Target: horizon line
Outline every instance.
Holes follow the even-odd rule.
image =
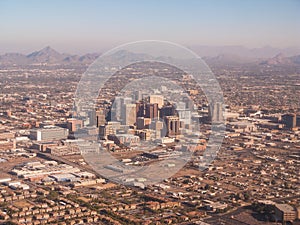
[[[26,52],[21,50],[3,51],[0,50],[0,55],[11,54],[16,54],[29,55],[35,52],[38,52],[43,50],[47,48],[49,48],[61,54],[79,55],[94,54],[100,54],[104,53],[109,50],[124,44],[119,44],[117,45],[112,45],[112,47],[103,47],[102,50],[98,51],[91,51],[87,50],[79,51],[77,51],[81,53],[72,53],[68,51],[59,50],[59,48],[52,47],[51,45],[45,45],[45,47],[41,48],[37,48],[33,50],[26,51]],[[249,50],[259,49],[268,48],[276,50],[290,50],[294,49],[300,51],[300,46],[277,47],[271,45],[267,45],[252,47],[236,44],[238,45],[221,45],[201,44],[193,44],[191,45],[182,45],[185,47],[189,49],[193,50],[193,48],[201,47],[214,48],[220,48],[224,47],[225,48],[236,47],[243,48]]]

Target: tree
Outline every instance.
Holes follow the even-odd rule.
[[[273,179],[272,178],[271,184],[274,185],[276,184],[276,181]]]
[[[245,201],[248,201],[250,199],[250,195],[247,191],[246,193],[245,191],[244,196]]]
[[[50,191],[49,196],[48,194],[48,199],[53,200],[54,200],[58,199],[59,195],[58,193],[54,191]]]
[[[209,190],[210,189],[210,185],[208,184],[206,184],[204,188],[205,190]]]

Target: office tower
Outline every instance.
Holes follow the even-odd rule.
[[[297,125],[297,119],[296,114],[286,114],[282,116],[282,122],[285,124],[286,128],[295,128]]]
[[[134,125],[136,122],[136,104],[126,104],[122,107],[121,116],[122,124],[125,125]]]
[[[112,107],[110,111],[110,120],[115,121],[120,121],[122,116],[121,113],[123,107],[127,104],[131,104],[132,102],[132,98],[128,97],[118,97],[120,96],[116,97],[115,98],[113,102]]]
[[[169,105],[167,106],[163,106],[160,110],[160,114],[159,112],[160,118],[164,119],[162,118],[165,118],[167,116],[172,116],[176,114],[176,111],[174,106],[173,105]]]
[[[118,129],[120,129],[120,122],[112,121],[108,121],[106,125],[100,125],[99,128],[99,135],[101,139],[107,139],[107,136],[110,135],[114,135],[116,134]]]
[[[187,125],[189,125],[191,122],[191,113],[190,109],[187,109],[186,104],[186,103],[182,101],[183,102],[180,102],[176,103],[176,111],[179,117],[181,123]]]
[[[154,121],[152,121],[149,127],[151,128],[149,129],[156,130],[162,130],[163,128],[164,123],[162,121],[156,120]]]
[[[75,132],[79,129],[83,127],[83,121],[79,119],[74,118],[70,118],[68,119],[67,120],[67,128],[69,131],[70,132]]]
[[[120,121],[124,119],[124,115],[122,115],[122,111],[124,111],[126,107],[124,106],[133,102],[133,101],[131,97],[115,97],[114,101],[112,105],[112,107],[110,111],[109,120],[114,121]]]
[[[92,111],[88,111],[88,120],[89,118],[88,122],[89,126],[93,126],[96,125],[96,111],[94,110]]]
[[[153,134],[154,138],[158,139],[162,137],[165,137],[166,133],[166,127],[164,127],[164,123],[162,121],[156,120],[155,121],[151,121],[151,125],[150,123],[149,128],[150,129],[154,131]]]
[[[174,136],[179,135],[180,133],[179,129],[180,127],[180,122],[179,117],[175,116],[166,116],[165,118],[167,129],[167,136],[171,137]]]
[[[110,115],[111,118],[109,118],[113,121],[120,121],[121,117],[121,97],[115,97],[114,102],[113,102],[111,110]]]
[[[158,108],[162,108],[162,107],[164,104],[164,97],[160,95],[150,95],[149,100],[150,103],[152,104],[156,103],[158,104]]]
[[[210,104],[208,109],[209,111],[209,117],[211,121],[211,122],[216,123],[220,123],[224,122],[223,109],[223,104],[220,102],[214,102]]]
[[[177,110],[177,113],[179,117],[180,121],[181,122],[185,125],[190,125],[191,123],[191,111],[187,109],[183,109],[185,110]]]
[[[150,104],[152,103],[148,103],[147,105],[146,103],[145,117],[150,118],[158,118],[158,104],[156,103]]]
[[[131,97],[120,97],[121,101],[121,105],[131,104],[133,100],[132,99]]]
[[[145,115],[145,108],[146,110],[145,103],[143,102],[140,102],[136,103],[136,113],[137,117],[144,117]]]
[[[156,103],[150,103],[138,102],[140,103],[136,103],[136,113],[137,117],[155,118],[157,118],[159,117],[158,104]]]
[[[139,101],[142,100],[142,91],[135,91],[133,94],[133,98],[135,101]]]
[[[89,124],[90,126],[94,126],[99,127],[101,125],[105,124],[106,120],[106,113],[104,109],[100,109],[96,111],[95,110],[93,111],[88,112],[89,120]]]
[[[184,97],[182,101],[186,104],[185,105],[186,109],[193,110],[194,108],[194,104],[193,100],[188,97]]]
[[[136,126],[137,124],[137,129],[145,129],[149,128],[149,126],[151,122],[151,118],[138,117],[137,119]]]
[[[100,125],[104,125],[106,122],[106,114],[105,109],[100,109],[96,111],[96,126],[99,127]]]

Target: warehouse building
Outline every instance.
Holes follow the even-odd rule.
[[[49,141],[66,139],[68,136],[68,129],[63,128],[55,126],[44,126],[46,127],[31,130],[30,133],[30,138],[31,140],[42,141]]]

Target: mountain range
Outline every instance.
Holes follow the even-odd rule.
[[[267,59],[261,62],[261,65],[294,65],[296,64],[300,65],[300,55],[293,56],[289,57],[286,57],[283,53],[279,53],[274,57]]]
[[[288,57],[296,55],[300,55],[300,47],[279,48],[275,48],[270,46],[266,46],[259,48],[249,48],[242,46],[237,45],[221,46],[203,46],[197,45],[199,46],[190,46],[189,48],[198,54],[199,56],[204,57],[216,57],[220,55],[235,55],[243,58],[264,59],[269,58],[281,53]]]
[[[1,65],[5,65],[14,64],[19,65],[42,64],[74,64],[78,63],[83,64],[89,64],[99,57],[100,54],[96,53],[91,53],[80,56],[76,55],[65,54],[65,53],[62,54],[53,49],[49,46],[46,47],[38,51],[33,52],[27,55],[22,54],[18,53],[7,53],[3,55],[0,55],[0,63]]]
[[[209,47],[206,46],[190,47],[197,53],[209,64],[237,64],[254,63],[260,65],[267,65],[271,66],[278,65],[300,65],[300,49],[295,48],[285,49],[277,49],[269,47],[266,47],[258,49],[250,49],[240,46]],[[60,65],[69,64],[79,64],[88,65],[95,61],[101,54],[95,53],[91,53],[80,56],[63,53],[60,53],[48,46],[40,50],[33,52],[27,55],[18,53],[7,53],[3,55],[0,55],[0,65],[23,65],[46,64],[56,64]],[[124,57],[124,50],[116,53],[118,57]]]

